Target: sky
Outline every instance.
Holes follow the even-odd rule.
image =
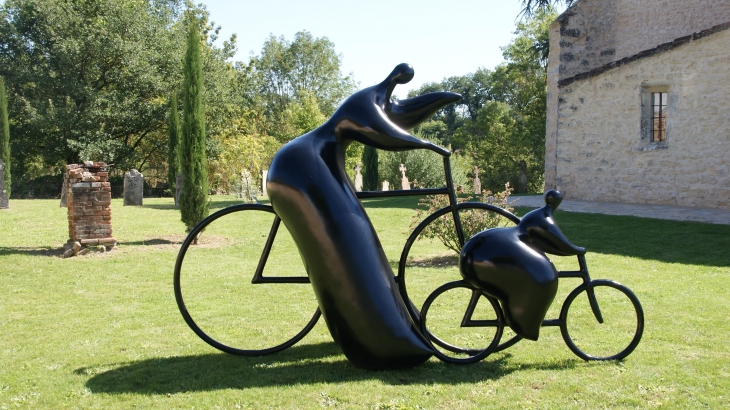
[[[312,1],[292,0],[200,0],[207,6],[211,20],[222,27],[220,34],[221,39],[228,39],[233,32],[237,34],[238,52],[234,60],[247,62],[250,54],[259,55],[264,42],[271,34],[292,41],[296,32],[306,30],[316,37],[326,37],[334,43],[336,52],[342,56],[342,74],[352,74],[360,88],[371,86],[383,80],[397,64],[405,62],[414,68],[415,76],[411,83],[397,86],[394,95],[405,97],[410,89],[417,89],[425,82],[438,82],[447,77],[467,74],[481,67],[493,68],[503,61],[501,48],[511,42],[521,8],[521,0],[359,0],[316,0]]]

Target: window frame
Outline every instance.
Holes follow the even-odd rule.
[[[666,130],[668,103],[667,105],[668,93],[660,91],[658,92],[650,92],[651,98],[651,110],[652,114],[650,136],[650,142],[666,142]]]
[[[658,149],[667,149],[671,134],[671,129],[669,121],[673,97],[669,85],[651,85],[643,84],[640,93],[641,112],[640,125],[640,141],[639,150],[646,151],[650,151]],[[663,132],[664,139],[659,141],[654,140],[654,95],[658,93],[662,93],[666,95],[666,103],[662,104],[666,113]]]

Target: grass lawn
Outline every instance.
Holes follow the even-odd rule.
[[[222,353],[205,344],[185,324],[176,306],[172,283],[174,261],[185,230],[171,199],[145,199],[144,207],[123,207],[121,199],[112,202],[114,236],[120,241],[114,251],[61,260],[62,245],[68,238],[66,208],[58,208],[58,200],[12,200],[11,209],[0,212],[0,408],[301,408],[333,407],[390,409],[435,408],[721,408],[730,408],[730,226],[625,217],[558,212],[555,218],[572,242],[588,249],[587,259],[592,278],[614,279],[630,287],[640,299],[646,315],[644,337],[635,352],[622,362],[585,362],[573,355],[564,344],[557,328],[543,328],[538,342],[524,341],[477,364],[462,366],[445,364],[434,358],[412,370],[371,372],[352,367],[333,342],[322,319],[300,343],[282,353],[258,357],[238,357]],[[188,305],[201,326],[223,341],[247,347],[284,340],[299,330],[317,307],[309,285],[250,285],[250,275],[271,222],[268,214],[248,213],[222,220],[209,228],[185,261],[183,287],[190,289]],[[406,277],[417,306],[437,283],[459,279],[455,259],[439,244],[424,240],[416,243]],[[372,199],[365,203],[392,266],[396,268],[416,202],[414,198]],[[303,267],[291,239],[280,233],[267,266],[267,275],[303,275]],[[565,278],[549,316],[555,317],[566,294],[578,283]],[[574,257],[552,258],[559,269],[576,269]],[[212,211],[237,202],[231,197],[212,197]]]

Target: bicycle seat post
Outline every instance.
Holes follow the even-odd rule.
[[[452,177],[449,157],[445,156],[443,158],[444,165],[445,179],[448,191],[450,203],[454,220],[456,231],[460,246],[463,247],[465,243],[465,239],[460,218],[458,213],[457,206],[458,203]]]

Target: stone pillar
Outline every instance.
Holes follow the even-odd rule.
[[[123,193],[124,200],[123,205],[126,206],[143,206],[143,196],[144,182],[143,175],[135,169],[132,169],[124,174]]]
[[[111,189],[106,170],[106,163],[88,161],[83,164],[72,164],[67,166],[66,185],[69,228],[69,245],[74,245],[72,254],[78,253],[81,245],[98,245],[105,244],[114,247],[117,241],[112,235],[111,212]]]
[[[479,170],[477,166],[474,166],[473,171],[474,176],[473,183],[473,193],[477,195],[481,195],[482,191],[481,183],[479,177]]]
[[[399,169],[402,175],[401,182],[401,189],[404,190],[409,190],[411,189],[410,184],[407,177],[406,178],[405,171],[407,170],[404,164],[400,164]]]
[[[0,209],[9,209],[9,199],[5,188],[4,173],[5,163],[0,159]]]
[[[362,168],[360,164],[356,164],[356,165],[354,169],[356,173],[354,183],[355,189],[357,192],[361,192],[363,188],[363,178],[361,174],[361,170]]]
[[[267,189],[266,184],[267,182],[268,170],[262,170],[262,194],[263,196],[267,196]]]

